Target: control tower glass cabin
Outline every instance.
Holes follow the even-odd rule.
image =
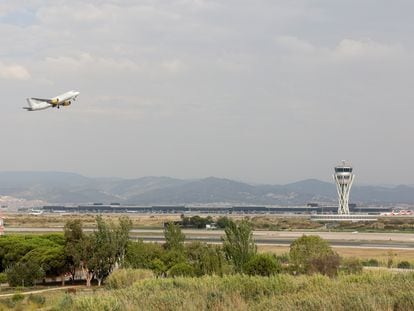
[[[352,173],[353,169],[351,165],[347,165],[344,160],[341,164],[335,167],[335,174],[333,175],[337,188],[338,197],[339,205],[338,210],[338,214],[343,215],[350,215],[349,208],[349,197],[350,191],[355,175]]]

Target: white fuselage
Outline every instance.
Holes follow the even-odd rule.
[[[60,106],[69,106],[73,100],[75,100],[78,95],[80,94],[80,92],[71,90],[73,91],[71,91],[67,92],[52,98],[43,99],[39,98],[27,98],[27,101],[29,105],[29,107],[25,107],[23,108],[29,111],[34,111],[47,109],[53,107],[60,108]]]

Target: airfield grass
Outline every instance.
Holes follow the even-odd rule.
[[[206,276],[199,278],[152,278],[140,280],[127,288],[119,289],[96,288],[88,291],[78,291],[76,295],[72,295],[64,293],[43,293],[41,298],[26,297],[16,301],[0,299],[0,310],[76,310],[81,311],[104,310],[218,310],[371,310],[414,310],[414,296],[412,292],[414,285],[414,273],[394,273],[382,271],[370,271],[355,275],[347,275],[341,274],[335,278],[330,278],[320,275],[308,275],[295,276],[284,274],[268,277],[252,277],[244,275]]]

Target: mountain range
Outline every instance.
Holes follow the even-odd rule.
[[[331,204],[337,202],[337,195],[334,183],[311,179],[283,185],[254,185],[228,179],[212,177],[187,180],[168,177],[144,177],[133,179],[111,178],[90,178],[76,173],[56,172],[32,172],[0,172],[0,195],[29,200],[40,200],[50,203],[66,204],[71,203],[78,204],[95,202],[106,203],[138,204],[143,205],[198,204],[223,203],[224,204],[301,205],[311,202]],[[374,205],[405,204],[414,204],[414,186],[402,185],[390,187],[378,186],[361,186],[355,185],[351,190],[351,203]]]

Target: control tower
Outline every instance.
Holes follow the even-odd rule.
[[[335,174],[333,175],[337,188],[339,202],[338,213],[340,215],[350,215],[349,208],[349,195],[350,191],[355,175],[352,173],[353,169],[351,165],[346,164],[343,160],[342,163],[335,167]]]

